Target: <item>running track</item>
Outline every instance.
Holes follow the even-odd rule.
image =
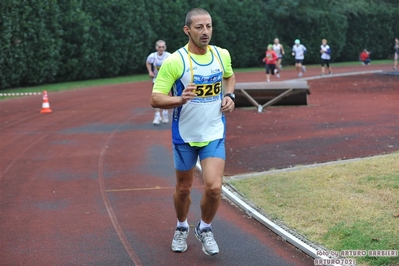
[[[12,99],[0,102],[0,153],[0,265],[214,265],[313,265],[313,260],[276,236],[227,201],[223,201],[214,223],[215,236],[222,252],[213,258],[202,253],[200,243],[195,239],[192,229],[188,240],[189,249],[183,255],[169,251],[175,225],[175,218],[171,196],[174,189],[174,174],[171,150],[169,125],[152,126],[153,111],[149,105],[151,82],[143,82],[69,91],[48,94],[53,114],[40,114],[41,96],[34,96]],[[259,115],[255,110],[237,110],[228,116],[227,163],[226,174],[236,174],[255,171],[274,166],[270,159],[276,154],[260,153],[256,148],[258,139],[242,141],[242,121],[250,122],[254,118],[254,123],[244,123],[248,133],[259,131],[259,116],[264,115],[269,120],[275,112],[282,114],[287,110],[285,125],[290,125],[290,109],[307,107],[278,107]],[[193,227],[200,219],[199,202],[202,191],[202,182],[198,173],[192,193],[193,203],[190,211],[189,222]],[[398,125],[392,120],[390,137],[394,146],[375,149],[376,154],[398,150]],[[287,167],[298,162],[290,152],[276,152],[282,159],[276,161],[277,167]],[[237,81],[263,81],[264,73],[237,74]],[[295,78],[295,73],[291,70],[286,72],[283,78]],[[304,156],[303,163],[314,163],[313,156]],[[323,155],[321,160],[332,160],[340,154],[333,153],[331,157]],[[274,139],[275,145],[287,143],[285,138]],[[361,68],[338,69],[334,72],[357,71]],[[367,69],[389,69],[389,66],[371,66]],[[316,75],[320,69],[310,69],[306,75]],[[306,151],[310,148],[306,143],[299,151]],[[388,105],[391,113],[397,111],[393,105]],[[373,142],[369,150],[382,145]],[[398,100],[397,89],[392,98]],[[317,100],[315,88],[310,89]],[[307,136],[304,129],[300,136]],[[346,156],[351,157],[350,151]]]

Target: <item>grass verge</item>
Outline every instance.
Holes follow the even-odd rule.
[[[352,162],[344,162],[312,168],[304,168],[294,171],[263,175],[229,182],[249,200],[275,220],[280,221],[292,229],[303,235],[311,241],[334,251],[351,250],[399,250],[399,152],[390,155],[368,158]],[[399,257],[354,257],[360,265],[399,265]]]

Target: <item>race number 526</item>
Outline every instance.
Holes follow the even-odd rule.
[[[221,82],[218,82],[213,84],[209,84],[197,85],[196,88],[195,93],[196,93],[198,97],[202,97],[215,96],[220,94],[221,90]]]

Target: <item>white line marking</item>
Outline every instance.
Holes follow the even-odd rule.
[[[18,96],[24,96],[37,95],[41,95],[41,92],[28,92],[22,93],[22,92],[20,93],[0,93],[0,97],[10,97],[15,96],[13,97]]]

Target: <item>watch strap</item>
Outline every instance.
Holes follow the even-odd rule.
[[[235,98],[232,93],[227,93],[223,96],[226,97],[228,97],[232,99],[233,101],[234,102],[235,102]]]

